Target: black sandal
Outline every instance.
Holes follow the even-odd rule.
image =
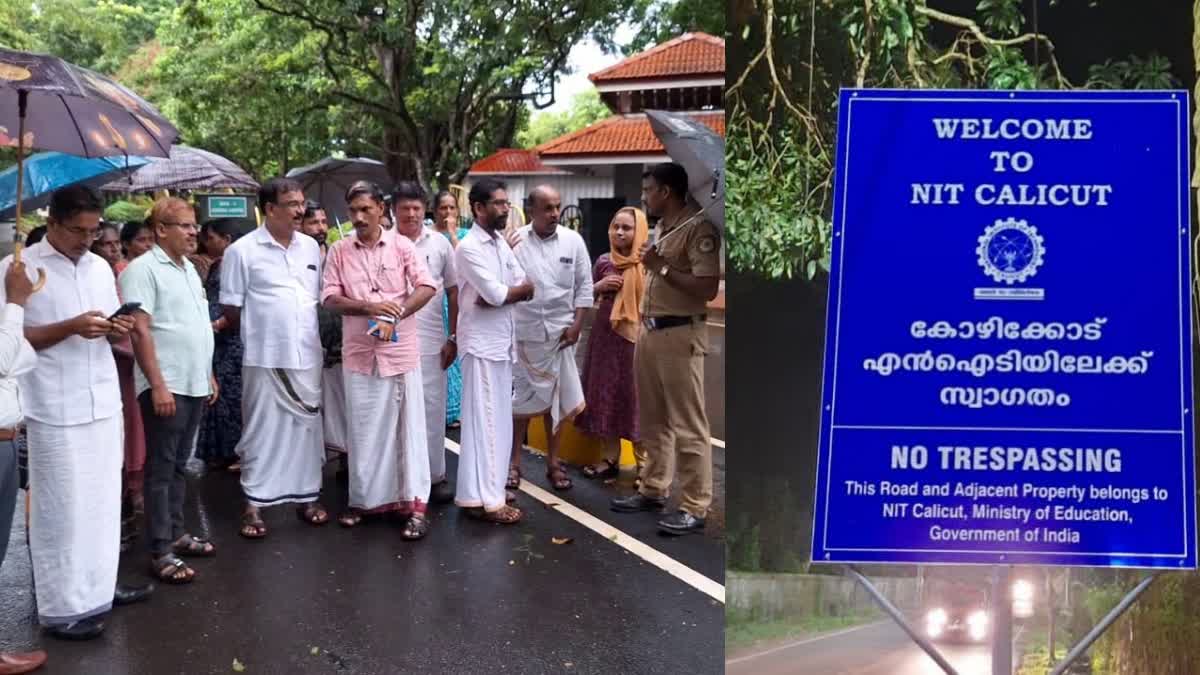
[[[606,479],[618,477],[620,472],[619,466],[617,462],[609,459],[603,459],[603,464],[607,464],[607,468],[601,469],[596,468],[601,464],[589,464],[581,469],[581,473],[586,477],[590,479]]]
[[[196,573],[183,560],[173,553],[169,553],[164,555],[153,558],[151,564],[151,572],[161,582],[178,585],[192,582]]]
[[[337,522],[343,527],[350,528],[357,526],[362,522],[363,518],[361,512],[357,509],[349,509],[340,515]]]
[[[424,514],[414,513],[407,520],[401,535],[403,539],[412,541],[423,538],[427,535],[429,528],[429,521]]]
[[[242,516],[242,526],[238,533],[242,536],[251,539],[260,539],[267,536],[267,528],[259,513],[255,512],[244,512]]]
[[[179,539],[172,543],[172,549],[174,553],[181,556],[202,557],[212,557],[216,553],[214,545],[209,540],[188,534],[184,534]]]
[[[297,507],[297,517],[313,526],[320,526],[326,524],[329,520],[329,515],[327,510],[317,502],[313,502],[306,505]]]
[[[557,464],[549,467],[547,471],[547,478],[554,490],[559,491],[564,491],[573,487],[573,483],[562,466]]]

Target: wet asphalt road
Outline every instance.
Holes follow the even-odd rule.
[[[19,509],[7,558],[0,569],[0,651],[41,646],[50,652],[46,673],[105,675],[231,673],[236,659],[247,673],[718,673],[724,668],[723,605],[522,492],[518,503],[526,512],[524,523],[510,528],[465,518],[454,505],[434,507],[432,532],[423,542],[402,542],[397,521],[369,521],[350,531],[332,523],[317,529],[298,520],[289,506],[264,511],[270,535],[259,542],[237,537],[240,492],[236,475],[219,472],[191,482],[187,513],[198,534],[210,534],[219,548],[217,558],[196,560],[197,580],[188,586],[161,586],[149,603],[114,610],[102,639],[73,644],[43,637],[37,628],[22,513]],[[577,487],[556,497],[583,509],[723,585],[724,581],[723,518],[713,518],[707,535],[667,539],[656,534],[652,514],[611,514],[606,501],[613,493],[629,491],[629,475],[610,487],[590,482],[571,471]],[[147,560],[139,541],[121,560],[122,580],[145,582]],[[328,463],[323,501],[336,514],[346,494]],[[529,453],[522,462],[526,479],[547,489],[542,459]],[[572,537],[571,544],[554,545],[552,537]]]
[[[842,632],[834,632],[824,637],[811,638],[759,649],[758,656],[735,655],[726,665],[726,674],[734,675],[942,675],[941,668],[889,619]],[[960,675],[987,675],[992,672],[989,646],[937,643],[937,648]]]

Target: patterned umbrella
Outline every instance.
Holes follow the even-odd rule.
[[[166,156],[178,132],[155,108],[123,86],[108,78],[52,56],[0,49],[0,146],[17,147],[18,186],[16,218],[20,220],[24,153],[34,148],[57,151],[84,157],[124,155]],[[21,248],[19,228],[14,228],[17,233],[14,259],[19,261]]]
[[[171,146],[169,158],[153,160],[133,173],[130,179],[121,178],[103,186],[103,190],[129,193],[136,192],[151,192],[159,190],[203,190],[225,188],[248,190],[257,190],[260,186],[251,176],[229,159],[208,151],[183,145]]]

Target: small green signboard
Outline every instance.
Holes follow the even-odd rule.
[[[212,196],[208,198],[208,214],[209,218],[247,218],[249,214],[248,198],[244,196]]]

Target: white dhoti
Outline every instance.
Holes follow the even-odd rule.
[[[447,402],[447,371],[441,368],[441,354],[421,356],[421,365],[425,420],[426,438],[429,454],[429,463],[431,483],[438,483],[446,478],[445,445],[445,425]]]
[[[321,470],[324,457],[323,425],[320,407],[322,370],[320,366],[305,370],[264,368],[245,366],[243,370],[243,431],[235,452],[241,457],[241,483],[247,499],[253,506],[267,506],[291,502],[303,503],[318,500],[321,484]]]
[[[422,377],[419,366],[406,374],[388,377],[361,374],[345,369],[346,408],[353,413],[357,423],[348,427],[349,507],[369,512],[424,510],[421,506],[427,503],[431,486],[426,438],[424,399],[422,391]]]
[[[347,424],[345,391],[343,369],[342,364],[339,363],[323,370],[322,375],[322,412],[325,449],[340,452],[346,452],[346,428]]]
[[[528,419],[550,412],[553,430],[548,433],[557,432],[561,424],[572,419],[584,410],[585,402],[582,386],[576,363],[574,346],[560,349],[558,340],[541,341],[518,341],[518,364],[513,370],[513,414],[518,418]]]
[[[496,511],[505,506],[505,485],[511,452],[512,424],[512,364],[507,361],[489,361],[467,354],[462,357],[463,382],[461,447],[458,468],[455,503],[462,507],[482,507],[488,511]]]
[[[27,420],[31,501],[30,544],[39,620],[44,625],[64,624],[108,612],[111,608],[117,577],[120,536],[121,469],[123,460],[123,416],[117,415],[80,425],[58,426]]]

